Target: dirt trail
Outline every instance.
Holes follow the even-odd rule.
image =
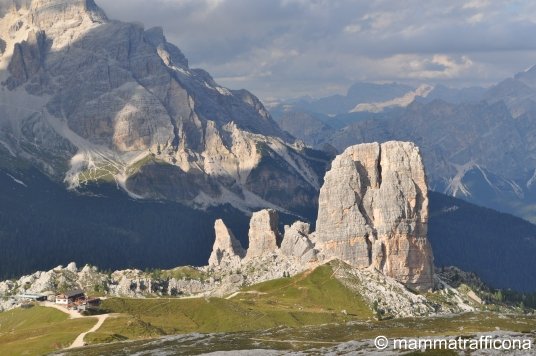
[[[62,306],[56,304],[52,302],[43,302],[39,304],[45,307],[54,308],[70,316],[70,319],[74,319],[83,318],[86,316],[81,315],[78,311],[74,310],[70,310]]]
[[[102,326],[104,322],[111,314],[105,314],[94,316],[85,316],[81,315],[78,311],[74,310],[70,310],[64,307],[51,302],[43,302],[39,305],[46,307],[54,308],[64,313],[69,315],[70,319],[91,318],[97,319],[97,323],[89,330],[78,335],[74,342],[66,349],[70,349],[84,346],[84,339],[86,335],[90,333],[95,332]]]
[[[314,344],[335,345],[339,345],[340,343],[341,342],[323,341],[303,340],[292,340],[272,339],[256,338],[252,338],[250,339],[256,341],[269,342],[288,343],[309,344]]]
[[[224,298],[228,300],[233,298],[237,296],[237,295],[244,294],[262,295],[266,295],[267,293],[255,291],[238,291]]]
[[[102,326],[104,322],[110,315],[108,314],[102,314],[104,315],[100,315],[93,317],[98,319],[97,323],[89,330],[80,334],[75,340],[67,349],[71,349],[85,346],[84,340],[85,336],[89,333],[95,332]]]

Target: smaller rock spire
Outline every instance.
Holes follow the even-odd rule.
[[[314,248],[314,243],[309,239],[310,229],[310,224],[298,221],[290,226],[285,226],[285,232],[280,251],[285,256],[298,258],[303,263],[311,262],[316,260],[316,252]]]
[[[214,267],[225,265],[239,265],[241,260],[245,255],[245,251],[240,243],[226,226],[222,219],[220,219],[215,222],[214,228],[216,237],[212,253],[209,259],[209,266]]]
[[[256,257],[263,256],[278,250],[277,242],[281,239],[278,229],[278,215],[277,211],[270,209],[265,209],[253,214],[250,221],[249,236],[249,249],[248,247],[246,258],[249,259]]]

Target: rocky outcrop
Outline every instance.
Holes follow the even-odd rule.
[[[289,226],[285,226],[285,231],[280,250],[283,255],[298,258],[302,263],[313,262],[316,260],[316,253],[313,242],[309,239],[310,229],[310,224],[299,221]]]
[[[184,267],[168,271],[154,271],[149,273],[137,270],[117,271],[109,275],[99,272],[96,268],[87,266],[80,270],[73,264],[24,277],[15,282],[9,281],[0,283],[0,296],[10,297],[3,308],[11,308],[17,305],[16,294],[22,290],[39,293],[50,290],[82,288],[88,291],[106,291],[108,295],[117,296],[140,297],[151,295],[220,296],[235,292],[244,286],[300,273],[331,260],[340,260],[348,264],[352,274],[364,281],[367,287],[358,291],[372,302],[382,299],[382,308],[390,308],[395,301],[405,310],[407,305],[414,305],[409,314],[393,312],[394,316],[417,315],[422,308],[416,304],[421,298],[400,301],[398,290],[404,285],[417,290],[428,290],[434,286],[433,259],[427,236],[428,203],[426,182],[419,151],[412,143],[390,142],[385,144],[370,144],[351,147],[335,159],[326,177],[320,196],[320,206],[316,232],[311,233],[310,225],[299,221],[286,227],[282,242],[278,227],[278,213],[274,210],[264,210],[254,213],[250,221],[249,248],[246,252],[221,219],[215,222],[216,238],[208,266],[200,268]]]
[[[95,267],[86,265],[80,271],[73,262],[65,268],[61,266],[47,272],[37,272],[19,279],[0,282],[0,312],[16,308],[27,302],[22,293],[32,293],[52,295],[71,289],[82,289],[90,296],[97,292],[112,297],[144,298],[149,297],[222,297],[232,295],[245,286],[249,286],[266,281],[300,273],[309,268],[314,269],[318,264],[308,265],[297,263],[296,259],[288,258],[282,254],[275,254],[256,258],[245,263],[238,269],[225,269],[182,267],[165,271],[154,270],[150,272],[133,269],[117,271],[110,274],[101,272]],[[427,299],[427,294],[416,294],[409,291],[400,283],[376,270],[370,269],[358,269],[340,261],[328,262],[333,271],[332,277],[338,280],[348,288],[362,296],[365,302],[378,313],[386,317],[411,317],[426,316],[474,311],[478,303],[474,300],[475,296],[471,289],[464,285],[456,290],[437,277],[438,288],[433,298]]]
[[[250,221],[249,234],[249,247],[246,255],[246,259],[250,259],[261,256],[267,255],[278,250],[278,242],[280,239],[280,235],[278,231],[278,213],[274,210],[264,210],[254,213]]]
[[[13,89],[25,82],[31,77],[39,72],[39,70],[43,67],[48,45],[46,36],[43,30],[38,32],[30,32],[27,40],[16,44],[13,53],[11,61],[8,67],[11,77],[6,82],[7,89]]]
[[[285,227],[285,235],[280,243],[277,212],[273,210],[264,210],[254,213],[250,221],[249,238],[249,248],[244,261],[239,261],[234,252],[230,254],[234,260],[233,266],[247,265],[248,261],[269,256],[286,259],[304,268],[310,263],[335,259],[339,259],[358,269],[374,269],[416,290],[428,290],[434,287],[433,254],[427,238],[428,208],[428,190],[425,173],[419,149],[412,143],[392,141],[383,144],[375,143],[352,146],[342,154],[336,157],[320,191],[317,230],[311,234],[309,224],[300,221]],[[217,236],[210,264],[216,266],[221,262],[224,250],[233,250],[231,239],[232,234],[224,227],[223,222],[216,222]]]
[[[430,245],[427,239],[428,203],[426,177],[421,157],[418,149],[413,143],[397,142],[389,142],[382,144],[375,143],[352,146],[334,160],[330,171],[326,174],[324,184],[320,192],[316,237],[317,247],[326,258],[338,258],[358,268],[373,267],[412,288],[426,290],[433,287],[433,257]]]
[[[245,251],[240,243],[226,226],[223,221],[220,219],[215,222],[215,233],[216,237],[212,253],[209,259],[209,266],[214,267],[221,267],[234,268],[239,265],[241,260],[245,255]]]

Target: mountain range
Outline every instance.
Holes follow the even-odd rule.
[[[0,141],[3,155],[14,155],[34,164],[50,177],[74,190],[92,182],[108,181],[116,184],[135,198],[172,200],[196,207],[205,208],[229,202],[244,211],[269,205],[278,208],[304,212],[314,203],[315,193],[320,185],[318,170],[322,171],[327,159],[320,153],[290,144],[291,136],[279,128],[258,99],[246,90],[229,90],[218,85],[206,71],[189,68],[187,59],[178,48],[167,41],[161,28],[144,29],[142,25],[109,20],[101,9],[91,0],[34,0],[28,3],[12,7],[0,20],[0,40],[5,44],[0,59],[0,80],[2,84],[0,95]]]
[[[320,187],[335,153],[354,143],[392,140],[414,141],[421,149],[432,189],[530,218],[535,166],[531,153],[534,146],[531,101],[533,69],[486,91],[476,88],[461,90],[390,84],[357,83],[346,95],[317,100],[303,100],[270,108],[278,123],[258,99],[246,90],[231,90],[218,85],[206,71],[192,68],[179,48],[167,41],[161,28],[144,29],[142,25],[110,20],[93,0],[31,0],[0,8],[0,238],[0,277],[6,278],[49,268],[73,260],[80,264],[91,263],[106,268],[167,268],[183,264],[201,265],[207,262],[214,237],[212,221],[222,217],[236,234],[244,237],[251,212],[269,207],[282,213],[281,225],[300,217],[308,223],[316,220]],[[515,225],[514,245],[528,255],[534,250],[534,226],[519,219],[507,218],[473,207],[456,210],[456,227],[434,228],[446,223],[453,214],[431,214],[430,229],[435,255],[440,265],[463,265],[466,269],[482,274],[489,284],[525,290],[535,289],[532,277],[522,274],[512,279],[530,258],[520,259],[517,249],[504,249],[502,258],[514,261],[500,274],[492,256],[480,253],[476,247],[504,237],[493,231],[480,231],[478,236],[471,235],[475,215],[496,217]],[[450,254],[460,241],[443,234],[448,230],[475,248],[463,255]],[[353,109],[372,107],[374,112]],[[444,194],[430,199],[445,200]],[[478,239],[486,235],[487,243]]]
[[[477,204],[513,214],[534,222],[536,221],[536,193],[534,187],[536,168],[536,105],[536,66],[487,89],[479,88],[453,89],[438,85],[423,95],[415,95],[412,102],[394,107],[382,107],[377,104],[356,102],[363,110],[357,113],[348,112],[331,117],[322,115],[322,110],[316,111],[314,107],[289,106],[274,108],[277,120],[282,128],[308,144],[320,148],[330,147],[340,151],[349,146],[358,143],[395,140],[413,141],[421,147],[432,190],[464,199]],[[415,91],[408,91],[404,96],[410,98]],[[389,100],[398,103],[403,96]],[[304,125],[308,129],[300,130]]]

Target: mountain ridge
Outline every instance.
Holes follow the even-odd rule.
[[[4,89],[0,93],[0,143],[12,153],[37,165],[47,174],[75,189],[86,183],[102,180],[115,181],[118,187],[138,199],[162,198],[162,190],[170,191],[169,198],[202,209],[230,202],[241,210],[248,211],[259,207],[272,206],[281,210],[298,212],[314,204],[314,195],[320,184],[317,166],[327,164],[328,158],[290,143],[292,137],[280,129],[257,98],[245,90],[229,90],[218,85],[206,71],[189,68],[187,59],[178,48],[167,41],[161,28],[144,29],[141,25],[109,20],[93,1],[35,0],[8,12],[0,20],[0,36],[7,41],[6,50],[0,58],[0,76]],[[297,199],[270,201],[271,193],[283,180],[296,188]],[[172,174],[176,179],[168,182],[168,186],[148,184],[149,180],[159,182],[158,174]],[[153,159],[169,168],[163,173],[159,166],[145,164]],[[185,183],[193,185],[188,195],[181,192]]]
[[[288,111],[278,118],[279,125],[306,143],[315,147],[334,147],[340,152],[350,145],[376,141],[383,142],[391,140],[413,141],[421,147],[432,189],[461,198],[473,203],[516,215],[528,220],[536,221],[534,210],[536,199],[534,187],[536,133],[536,82],[533,77],[536,69],[532,67],[485,90],[481,88],[451,89],[437,85],[426,97],[418,97],[407,107],[381,113],[359,113],[339,115],[332,118],[325,118],[314,112],[302,113],[299,108]],[[300,130],[302,123],[308,125],[306,130]]]

